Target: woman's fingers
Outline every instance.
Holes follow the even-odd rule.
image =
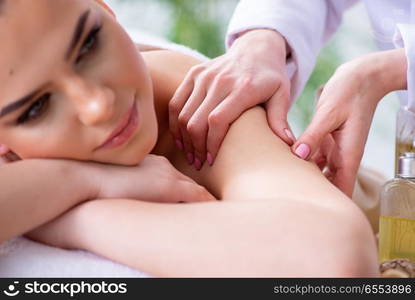
[[[182,181],[180,189],[181,189],[180,198],[178,202],[183,202],[187,203],[196,202],[217,201],[215,197],[211,194],[202,186],[195,183],[186,181]]]
[[[287,121],[287,116],[290,105],[290,90],[288,81],[286,82],[281,82],[281,84],[277,91],[266,104],[268,122],[273,132],[289,145],[293,145],[296,139]]]

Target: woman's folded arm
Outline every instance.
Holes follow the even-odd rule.
[[[0,181],[1,185],[0,194],[0,242],[4,241],[14,236],[19,235],[47,221],[52,219],[78,203],[92,197],[96,192],[94,185],[87,180],[90,174],[87,169],[87,167],[80,163],[60,160],[47,160],[35,159],[29,160],[21,161],[0,166]]]
[[[260,277],[313,276],[335,277],[356,276],[361,277],[378,275],[373,243],[364,221],[356,216],[353,211],[336,211],[290,199],[263,200],[238,202],[230,201],[183,204],[163,204],[124,199],[107,199],[86,202],[77,206],[66,214],[30,233],[30,237],[58,247],[81,249],[89,251],[145,272],[153,276],[183,277],[237,276]]]

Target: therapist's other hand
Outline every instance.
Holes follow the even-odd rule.
[[[140,200],[144,201],[168,203],[191,202],[216,201],[216,199],[202,186],[180,172],[164,157],[155,155],[147,155],[145,159],[137,166],[129,167],[125,167],[106,165],[96,165],[100,180],[98,191],[94,198],[127,198]]]
[[[206,160],[212,165],[230,125],[246,110],[258,104],[265,103],[269,125],[277,135],[290,145],[295,141],[287,121],[287,114],[290,103],[290,82],[286,72],[286,41],[278,32],[262,29],[247,32],[237,39],[227,53],[210,61],[193,67],[189,72],[171,100],[169,107],[170,128],[177,146],[184,151],[189,163],[200,169]]]
[[[315,160],[320,167],[325,166],[326,176],[341,190],[350,197],[352,196],[356,176],[364,151],[365,145],[373,116],[378,103],[386,94],[394,90],[403,89],[406,85],[406,62],[403,49],[370,54],[341,65],[325,86],[319,99],[314,117],[310,124],[292,147],[295,154],[301,158]]]

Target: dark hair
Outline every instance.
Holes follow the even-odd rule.
[[[5,0],[0,0],[0,15],[2,13],[2,9],[4,6]]]

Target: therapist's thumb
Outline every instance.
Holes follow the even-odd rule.
[[[289,145],[293,145],[295,141],[295,137],[287,121],[287,116],[290,105],[290,93],[289,84],[283,84],[273,96],[266,102],[267,116],[268,122],[270,127],[276,135],[280,137],[283,141]]]
[[[306,160],[313,156],[313,155],[320,147],[325,137],[329,134],[337,129],[341,124],[338,120],[329,114],[321,113],[320,114],[318,110],[312,121],[303,133],[298,139],[292,147],[292,151],[299,157]]]

